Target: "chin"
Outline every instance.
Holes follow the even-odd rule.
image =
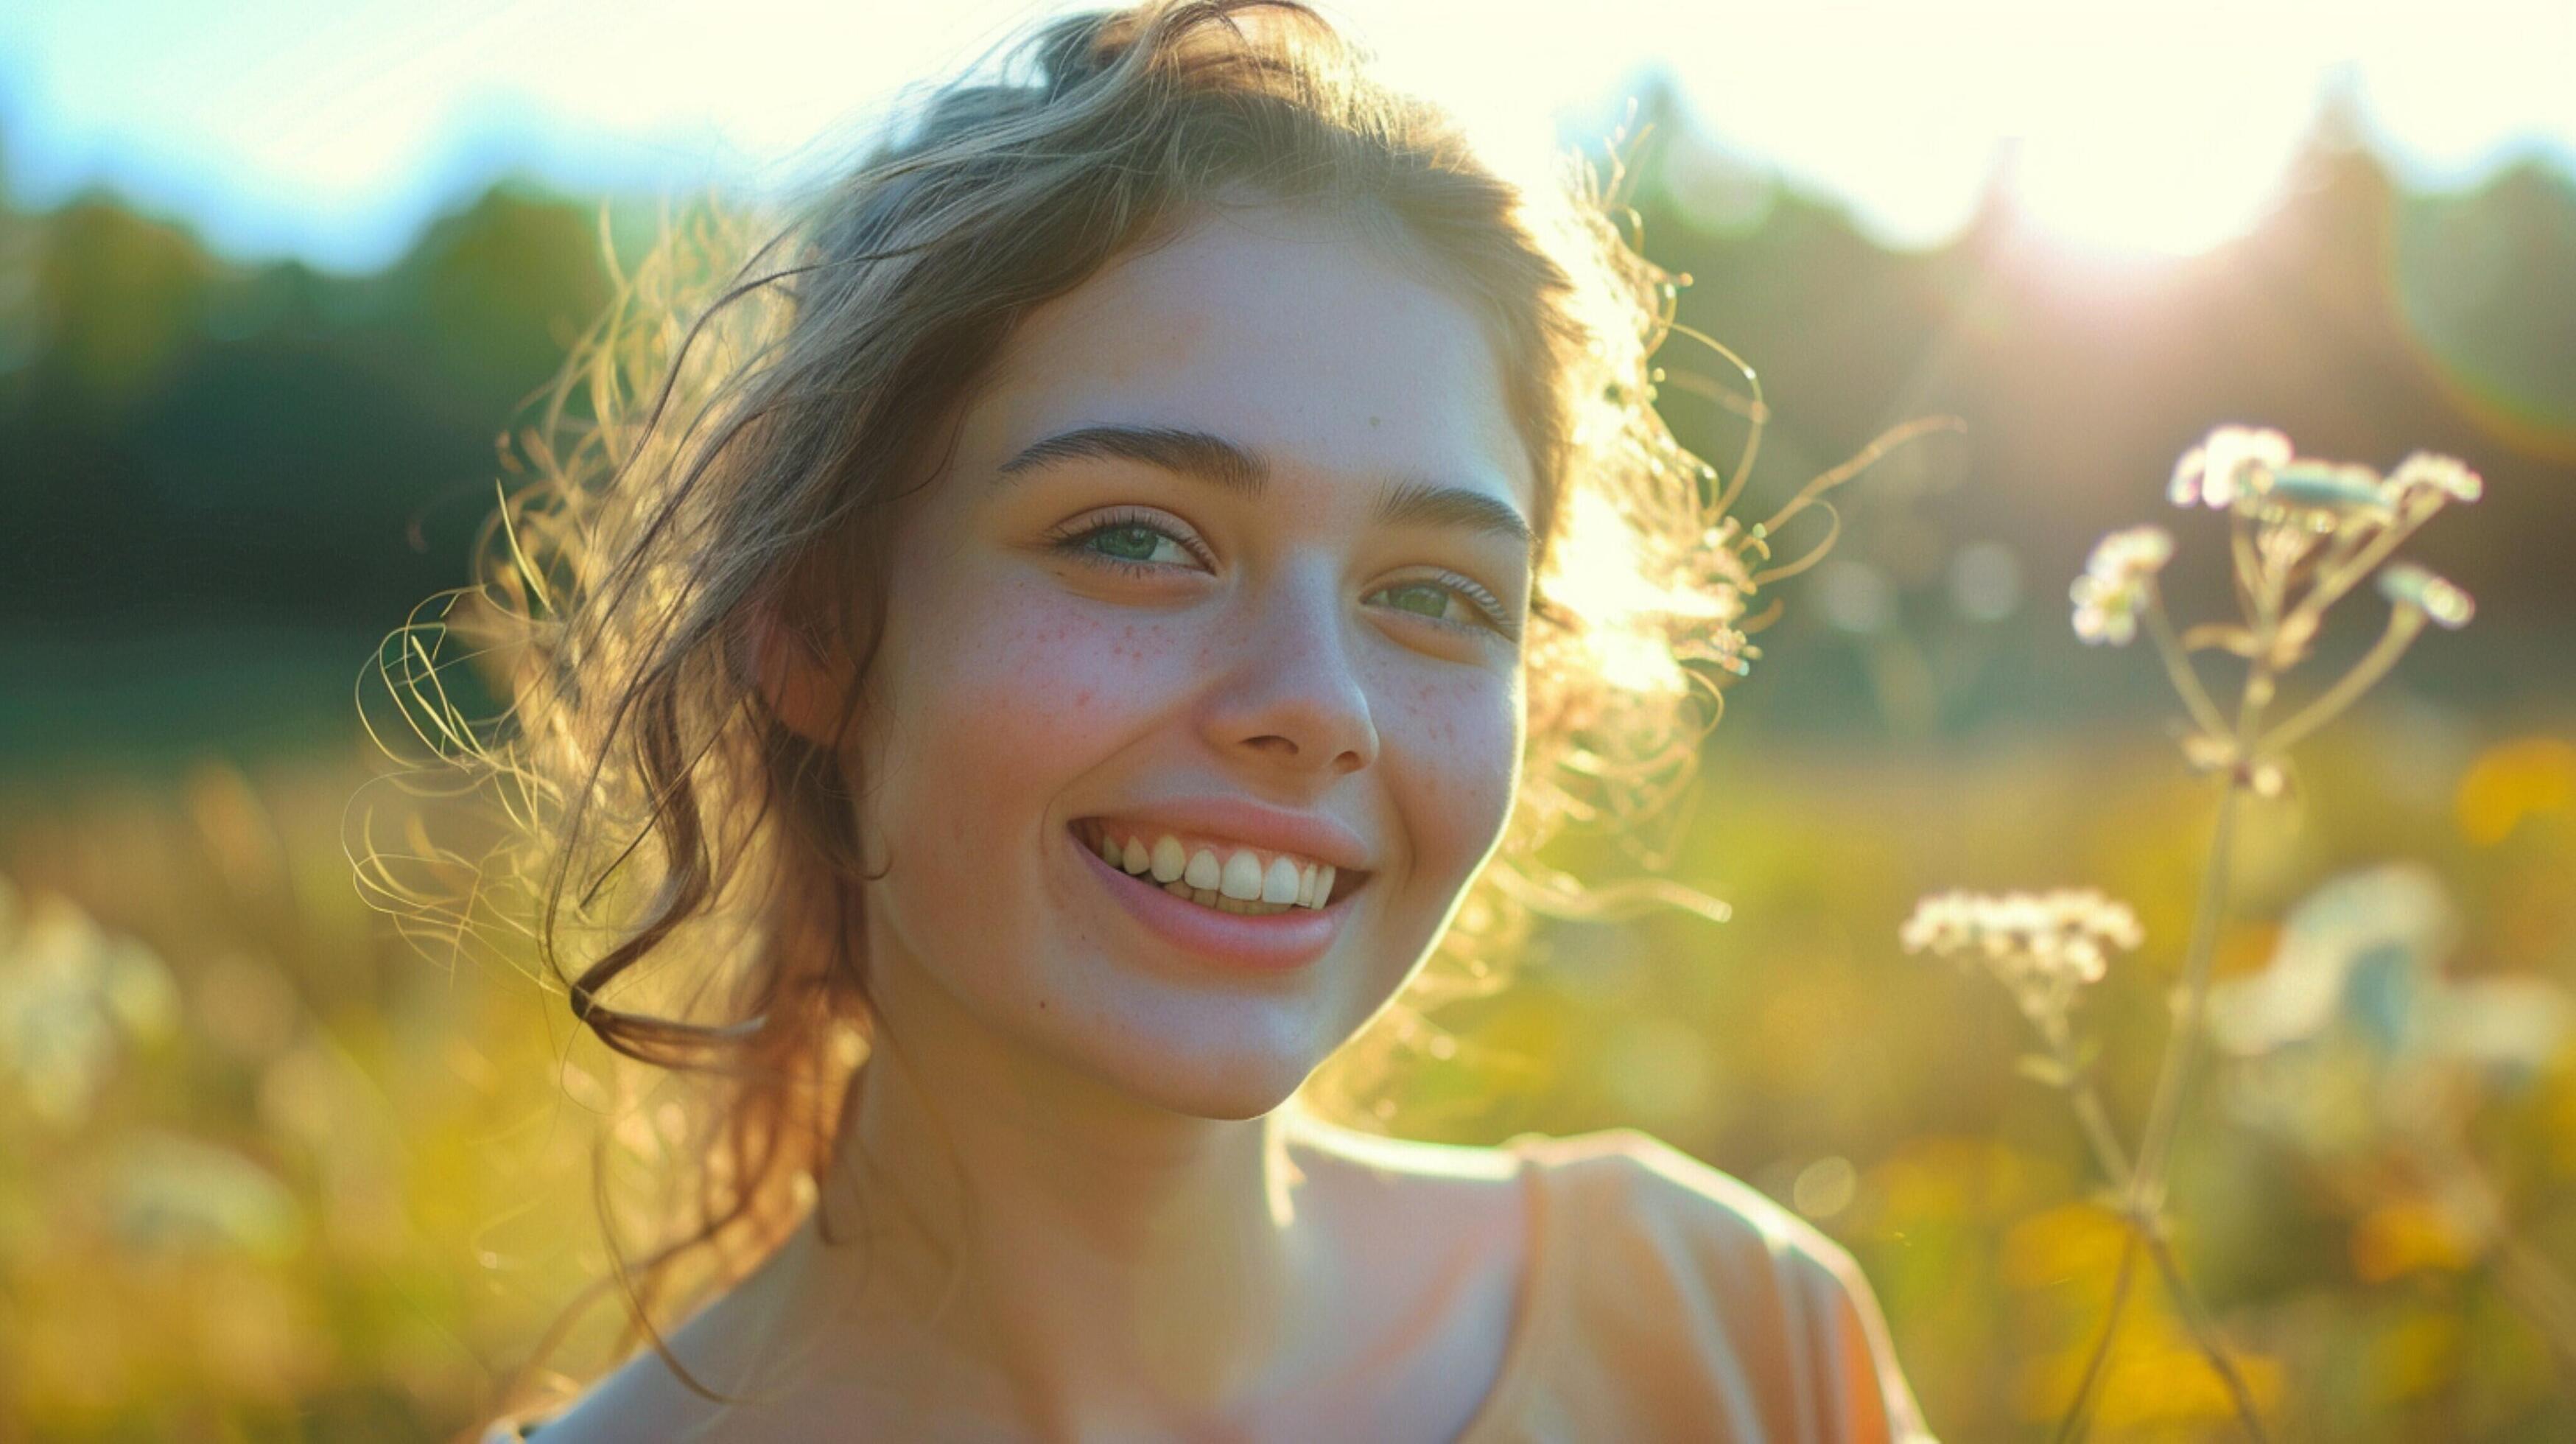
[[[1173,1114],[1212,1120],[1248,1120],[1271,1113],[1294,1096],[1312,1070],[1301,1058],[1296,1065],[1270,1069],[1253,1066],[1241,1066],[1199,1072],[1166,1066],[1141,1074],[1129,1067],[1103,1077],[1102,1081],[1123,1094]]]
[[[1296,1094],[1310,1076],[1347,1038],[1340,1030],[1318,1037],[1306,1025],[1310,1020],[1291,999],[1249,1000],[1239,998],[1176,1000],[1074,1039],[1053,1038],[1051,1047],[1070,1053],[1069,1062],[1121,1094],[1176,1114],[1204,1119],[1248,1120],[1273,1112]]]

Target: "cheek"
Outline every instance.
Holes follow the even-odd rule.
[[[1416,870],[1460,886],[1496,845],[1513,801],[1526,719],[1517,676],[1461,670],[1453,674],[1408,677],[1393,689],[1381,735],[1391,763],[1387,774],[1413,846]]]
[[[1064,788],[1121,746],[1189,663],[1173,639],[1151,622],[1107,615],[1068,601],[1062,589],[1041,578],[1023,575],[976,579],[915,593],[921,603],[890,644],[889,692],[899,739],[888,782],[945,818],[944,831],[968,849],[1009,844],[996,830],[1031,833]]]

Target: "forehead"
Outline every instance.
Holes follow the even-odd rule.
[[[1108,422],[1190,427],[1216,433],[1266,455],[1282,475],[1354,480],[1420,474],[1502,495],[1529,513],[1534,485],[1529,460],[1509,417],[1500,359],[1469,306],[1385,254],[1350,223],[1304,208],[1264,205],[1196,217],[1165,245],[1126,256],[1021,319],[964,419],[961,452],[992,465],[1032,441],[1081,425]]]

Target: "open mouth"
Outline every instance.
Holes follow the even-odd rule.
[[[1070,826],[1078,842],[1134,882],[1225,914],[1260,916],[1332,907],[1364,885],[1370,873],[1345,869],[1296,853],[1260,848],[1225,839],[1096,817],[1076,820]]]

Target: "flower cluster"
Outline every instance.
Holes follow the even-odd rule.
[[[2169,498],[2178,506],[2204,505],[2241,512],[2269,524],[2285,524],[2316,532],[2333,532],[2350,520],[2389,525],[2411,510],[2450,501],[2473,502],[2482,494],[2482,478],[2457,459],[2426,452],[2412,453],[2384,478],[2368,466],[2295,457],[2289,439],[2277,429],[2221,426],[2179,459],[2169,485]]]
[[[2554,1058],[2576,1026],[2576,1007],[2560,988],[2536,977],[2500,976],[2454,981],[2447,967],[2463,928],[2459,914],[2435,875],[2420,865],[2402,863],[2349,873],[2324,884],[2289,913],[2270,962],[2259,971],[2221,982],[2210,990],[2209,1033],[2224,1052],[2244,1062],[2232,1079],[2232,1111],[2326,1158],[2374,1148],[2391,1135],[2454,1122],[2472,1076],[2510,1086],[2527,1083]]]
[[[2182,507],[2206,505],[2229,515],[2241,622],[2210,623],[2177,634],[2167,622],[2156,581],[2175,550],[2172,537],[2153,525],[2133,527],[2103,536],[2070,588],[2074,630],[2085,643],[2127,644],[2145,621],[2195,727],[2182,743],[2195,766],[2222,772],[2267,797],[2288,790],[2273,757],[2342,711],[2384,673],[2427,624],[2455,630],[2472,618],[2475,604],[2464,590],[2416,564],[2391,559],[2396,548],[2446,504],[2475,502],[2484,492],[2479,475],[2454,457],[2412,452],[2384,477],[2368,466],[2296,456],[2286,435],[2270,429],[2223,424],[2179,458],[2168,487],[2169,500]],[[2373,580],[2391,606],[2387,634],[2345,677],[2323,690],[2309,707],[2263,733],[2241,737],[2195,673],[2189,654],[2208,647],[2229,651],[2253,663],[2246,686],[2248,728],[2276,695],[2278,681],[2307,658],[2329,609],[2365,580]]]
[[[2476,502],[2483,493],[2481,476],[2456,458],[2420,451],[2410,454],[2388,476],[2382,485],[2391,506],[2404,510],[2436,496],[2463,503]]]
[[[2474,601],[2464,590],[2413,562],[2392,563],[2377,575],[2378,590],[2395,606],[2418,608],[2435,624],[2455,631],[2473,617]]]
[[[2222,982],[2212,989],[2211,1032],[2224,1049],[2241,1057],[2267,1053],[2347,1029],[2385,1060],[2438,1056],[2512,1073],[2536,1071],[2548,1062],[2576,1018],[2561,990],[2532,978],[2492,977],[2460,982],[2448,977],[2448,962],[2461,930],[2461,919],[2439,882],[2421,865],[2402,863],[2346,874],[2321,887],[2290,913],[2270,963],[2259,972]]]
[[[1923,897],[1901,930],[1901,942],[1908,953],[1924,952],[1986,969],[2002,983],[2028,1017],[2054,1035],[2077,989],[2104,976],[2109,948],[2135,949],[2144,937],[2132,909],[2093,888],[1985,894],[1956,890]]]
[[[2175,505],[2187,507],[2199,503],[2225,510],[2268,484],[2269,476],[2292,460],[2292,446],[2286,436],[2277,430],[2223,425],[2180,458],[2169,484],[2169,498]]]
[[[2155,526],[2138,526],[2108,534],[2096,545],[2083,574],[2074,581],[2069,593],[2076,606],[2074,625],[2078,636],[2088,644],[2106,642],[2116,646],[2127,644],[2135,635],[2137,616],[2147,603],[2155,577],[2174,552],[2171,534]]]

